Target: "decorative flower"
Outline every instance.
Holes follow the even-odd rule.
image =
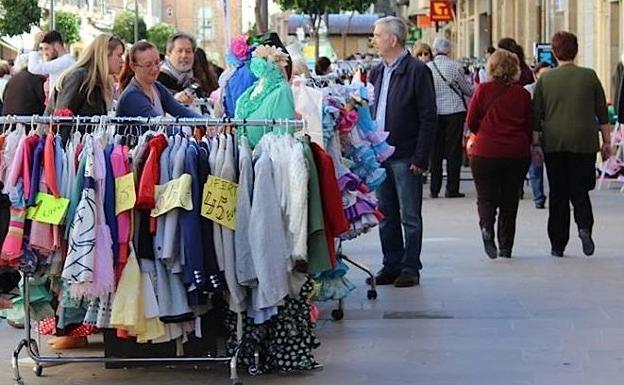
[[[281,48],[267,45],[258,45],[252,54],[252,57],[257,58],[262,58],[269,62],[274,64],[280,67],[285,68],[288,64],[288,54],[284,52]]]
[[[239,35],[233,39],[230,46],[230,50],[234,56],[240,60],[245,60],[250,50],[250,47],[247,42],[248,37],[245,35]]]

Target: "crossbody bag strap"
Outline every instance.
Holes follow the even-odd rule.
[[[460,98],[465,109],[467,110],[467,106],[466,101],[465,101],[463,92],[462,91],[457,89],[444,77],[439,68],[435,62],[435,60],[430,61],[434,67],[441,78],[450,89]]]

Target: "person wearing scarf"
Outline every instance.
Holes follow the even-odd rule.
[[[194,55],[196,47],[195,39],[191,35],[180,32],[172,35],[168,39],[166,48],[167,56],[161,64],[158,81],[167,87],[174,95],[175,99],[184,104],[188,105],[192,104],[195,98],[194,94],[188,90],[190,85],[195,81],[193,73]]]

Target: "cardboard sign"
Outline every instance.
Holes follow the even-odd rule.
[[[150,215],[153,217],[157,217],[166,213],[175,208],[182,208],[188,211],[193,209],[191,189],[192,183],[192,179],[190,174],[184,174],[178,178],[172,180],[163,185],[157,185],[156,187],[155,198],[156,204]]]
[[[134,208],[136,201],[136,193],[135,188],[134,177],[133,173],[129,173],[125,175],[117,178],[115,178],[115,214],[118,215],[123,212]]]
[[[238,185],[225,179],[210,175],[204,186],[201,215],[232,230],[236,229],[236,212]]]
[[[52,195],[40,192],[35,196],[36,206],[28,208],[27,218],[38,222],[56,225],[61,224],[66,214],[70,201],[66,198],[56,198]]]

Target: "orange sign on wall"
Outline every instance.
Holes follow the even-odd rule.
[[[452,9],[452,5],[451,1],[441,1],[431,0],[430,3],[430,20],[436,22],[441,21],[445,22],[452,21],[453,19]]]
[[[416,24],[417,27],[422,29],[423,28],[429,28],[431,25],[431,21],[428,15],[417,15]]]

